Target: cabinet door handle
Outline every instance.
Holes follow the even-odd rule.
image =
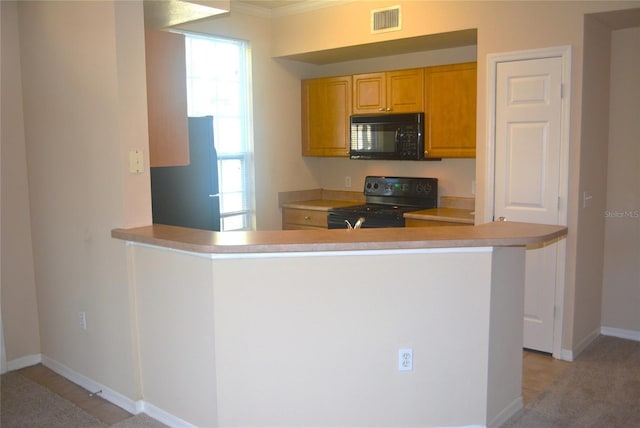
[[[391,111],[392,110],[391,107],[387,107],[386,110],[387,111]]]
[[[304,220],[310,220],[311,219],[310,216],[305,215],[304,218]]]
[[[379,111],[383,112],[381,111],[384,111],[384,109],[385,108],[381,107],[380,106]]]

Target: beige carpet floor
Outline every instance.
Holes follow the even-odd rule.
[[[75,427],[98,428],[107,427],[101,421],[87,413],[75,405],[34,382],[15,372],[11,372],[1,376],[1,391],[0,424],[1,428],[18,427],[43,427],[60,428]]]
[[[0,427],[5,428],[107,428],[108,425],[89,414],[79,407],[15,371],[1,375],[0,402]],[[111,426],[111,428],[165,428],[167,427],[145,414],[139,414]]]
[[[600,336],[585,350],[549,388],[534,399],[521,411],[504,424],[502,428],[635,428],[640,427],[640,342],[604,336]]]
[[[549,388],[534,399],[521,411],[504,424],[502,428],[640,428],[640,342],[631,341],[612,337],[600,336],[591,344]],[[108,426],[75,405],[18,373],[12,372],[1,376],[1,392],[0,427],[5,428],[102,428]],[[165,426],[141,413],[114,425],[111,428],[159,428]]]

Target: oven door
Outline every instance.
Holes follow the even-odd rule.
[[[374,228],[397,227],[405,227],[405,221],[402,213],[381,215],[372,213],[358,213],[351,211],[340,211],[339,209],[329,210],[327,219],[328,229],[348,229],[350,224],[353,228],[361,217],[365,219],[361,224],[360,228]]]

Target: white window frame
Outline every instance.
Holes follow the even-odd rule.
[[[217,143],[216,148],[218,156],[218,165],[220,192],[220,204],[221,210],[220,215],[221,231],[230,230],[255,230],[254,175],[253,152],[253,126],[251,102],[252,98],[251,73],[251,50],[247,41],[232,38],[192,32],[184,32],[186,48],[188,52],[188,38],[210,39],[224,41],[229,41],[240,44],[243,49],[242,61],[241,67],[244,71],[244,99],[241,103],[241,120],[243,124],[240,133],[245,150],[238,152],[221,152]],[[243,185],[242,190],[244,209],[226,212],[222,211],[224,196],[223,188],[222,163],[226,160],[237,160],[241,161],[243,168]],[[225,219],[230,219],[239,215],[243,215],[243,227],[231,229],[225,228]],[[216,114],[212,112],[196,112],[195,116],[212,115],[214,119],[214,135],[218,135],[216,131]],[[192,101],[188,98],[189,111],[192,111]],[[187,89],[190,84],[190,76],[187,74]],[[188,62],[188,55],[184,60]],[[219,137],[213,139],[217,141]]]

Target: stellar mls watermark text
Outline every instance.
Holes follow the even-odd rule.
[[[607,210],[604,212],[605,218],[640,218],[640,209],[635,209],[637,210]]]

